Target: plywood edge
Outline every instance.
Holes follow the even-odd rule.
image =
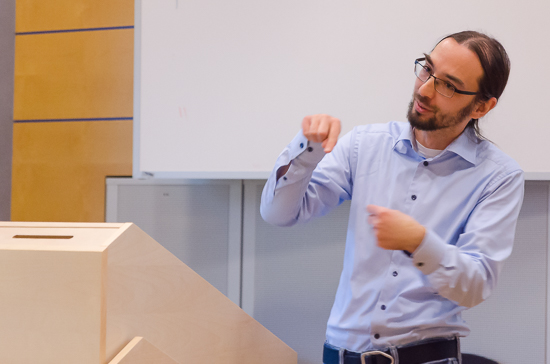
[[[93,228],[118,229],[123,227],[128,224],[120,223],[95,223],[61,222],[18,222],[14,221],[10,222],[6,221],[0,221],[0,227],[9,227],[7,228],[15,227],[38,228]]]
[[[107,224],[105,223],[52,223],[40,222],[26,223],[0,222],[0,248],[4,250],[17,250],[58,251],[104,252],[108,246],[129,228],[133,224],[129,223],[120,224],[116,223]]]
[[[173,359],[142,337],[136,337],[130,341],[108,364],[181,364]]]
[[[104,223],[104,225],[111,225],[115,226],[119,229],[119,233],[117,235],[112,237],[104,242],[102,245],[103,248],[107,248],[109,246],[116,240],[125,232],[133,226],[135,226],[133,223],[129,222],[125,223]]]

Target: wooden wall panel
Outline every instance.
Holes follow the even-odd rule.
[[[17,0],[16,9],[16,32],[25,32],[68,29],[75,29],[104,27],[125,26],[134,25],[134,0]]]
[[[16,0],[16,22],[14,102],[14,127],[11,219],[22,221],[74,221],[95,222],[104,221],[105,199],[105,177],[109,175],[132,175],[133,64],[133,48],[134,0]]]
[[[104,221],[105,191],[105,177],[109,175],[132,175],[132,121],[121,121],[18,123],[14,124],[14,142],[12,201],[11,217],[13,221],[74,221],[99,222]]]
[[[0,220],[9,220],[11,207],[11,185],[12,137],[13,103],[14,52],[15,8],[15,0],[1,0],[0,3],[0,97]]]
[[[20,35],[16,37],[15,70],[14,120],[84,118],[131,117],[133,113],[133,28],[97,31]]]

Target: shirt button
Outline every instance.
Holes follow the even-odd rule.
[[[412,200],[416,200],[417,198],[417,196],[416,195],[412,195],[411,198]]]
[[[386,306],[384,305],[382,305],[381,308],[382,310],[386,310]]]
[[[399,274],[397,273],[399,272],[395,271],[391,274],[395,277]]]
[[[287,177],[285,176],[284,175],[283,180],[287,180]]]
[[[379,334],[375,334],[374,337],[375,339],[379,339],[380,337],[380,335]]]
[[[304,147],[304,143],[300,143],[300,148],[303,148]]]
[[[307,151],[308,150],[310,152],[314,151],[313,150],[313,148],[312,147],[308,147]]]
[[[428,166],[429,164],[429,162],[428,161],[424,161],[423,164],[424,166]]]

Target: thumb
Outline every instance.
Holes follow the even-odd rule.
[[[330,153],[334,148],[338,141],[338,137],[340,133],[341,129],[340,123],[335,123],[331,125],[331,129],[329,130],[329,134],[326,140],[325,139],[326,143],[323,146],[325,153]]]
[[[374,205],[370,204],[372,205],[367,205],[367,207],[366,209],[369,214],[376,215],[380,213],[384,208],[380,206]]]

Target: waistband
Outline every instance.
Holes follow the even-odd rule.
[[[440,339],[432,339],[397,347],[391,347],[384,350],[377,351],[355,352],[344,349],[340,349],[329,344],[325,343],[323,354],[323,364],[392,364],[396,363],[403,364],[418,364],[450,358],[459,358],[459,338],[442,338]],[[344,359],[340,363],[340,357]]]

